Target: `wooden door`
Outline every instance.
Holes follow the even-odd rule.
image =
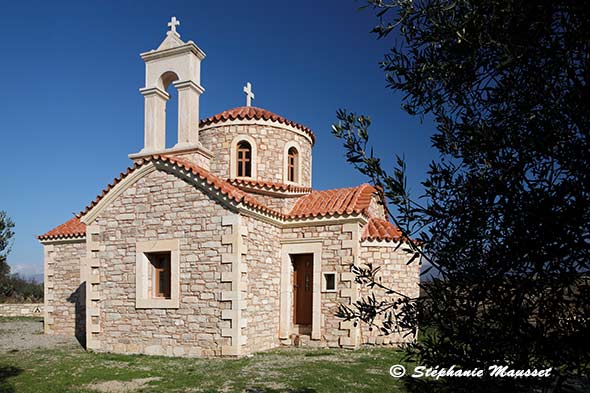
[[[300,325],[311,325],[312,321],[312,306],[313,284],[313,254],[300,254],[292,256],[293,264],[293,309],[294,323]]]

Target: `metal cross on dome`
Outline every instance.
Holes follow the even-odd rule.
[[[170,27],[170,31],[174,33],[177,33],[176,29],[177,28],[175,27],[180,25],[180,21],[174,16],[172,17],[170,22],[168,22],[167,26]]]
[[[247,82],[246,86],[244,86],[243,91],[246,95],[246,106],[250,107],[251,105],[251,100],[255,98],[255,97],[252,91],[252,87],[250,82]]]

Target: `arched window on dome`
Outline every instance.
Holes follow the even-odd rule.
[[[287,162],[287,180],[291,182],[297,182],[298,162],[299,157],[298,156],[298,150],[294,147],[290,147],[288,151]]]
[[[252,148],[249,142],[245,141],[240,141],[237,145],[236,163],[236,167],[237,171],[236,173],[238,177],[252,177]]]
[[[301,166],[304,156],[301,156],[301,146],[295,141],[289,141],[284,145],[283,156],[283,162],[282,181],[285,183],[293,183],[302,185],[302,179],[303,175]]]

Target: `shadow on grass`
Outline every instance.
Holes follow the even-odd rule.
[[[586,393],[590,392],[590,378],[573,378],[562,382],[560,386],[556,387],[554,378],[546,381],[535,379],[485,379],[469,378],[459,379],[439,380],[425,379],[421,380],[408,378],[403,379],[405,389],[409,393],[501,393],[509,392],[512,393],[543,393],[548,392],[571,393]]]
[[[290,388],[282,389],[262,388],[247,388],[244,393],[314,393],[318,392],[314,389],[306,388]]]
[[[18,375],[24,371],[23,369],[17,367],[11,366],[0,366],[0,392],[5,393],[11,393],[16,392],[15,387],[7,380],[10,378]]]

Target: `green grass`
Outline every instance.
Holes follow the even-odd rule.
[[[151,392],[249,392],[253,393],[294,392],[404,392],[400,383],[389,375],[388,370],[394,364],[401,363],[402,353],[391,349],[331,350],[306,350],[293,348],[275,350],[257,354],[252,357],[239,359],[196,359],[88,353],[80,349],[61,349],[15,352],[0,355],[0,392],[36,393],[67,392],[124,391]]]

